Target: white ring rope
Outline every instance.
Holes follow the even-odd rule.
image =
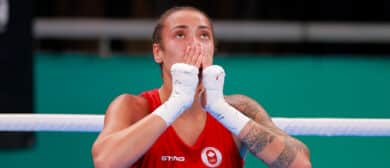
[[[92,115],[70,114],[0,114],[0,131],[63,131],[70,132],[74,131],[79,132],[99,132],[103,127],[104,119],[104,115]]]
[[[325,136],[390,136],[390,119],[362,119],[340,118],[273,118],[272,120],[275,122],[277,126],[291,135],[302,135]],[[55,131],[78,132],[99,132],[103,127],[104,115],[71,114],[0,114],[0,131]]]

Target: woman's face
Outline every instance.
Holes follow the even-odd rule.
[[[162,63],[162,70],[168,72],[173,64],[178,63],[184,63],[191,64],[200,68],[204,68],[212,64],[214,51],[214,42],[212,28],[208,18],[201,13],[194,10],[181,10],[173,13],[166,17],[163,22],[163,26],[161,34],[162,41],[159,45],[158,53],[156,53],[154,45],[154,55],[159,54],[159,59],[155,59],[157,63]]]

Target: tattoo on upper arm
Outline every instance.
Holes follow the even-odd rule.
[[[275,138],[275,135],[271,134],[273,133],[268,132],[263,129],[259,127],[259,125],[252,121],[250,122],[249,123],[249,130],[247,134],[243,136],[242,141],[247,145],[249,149],[252,153],[257,154],[261,152],[264,148],[266,146],[271,143],[272,143]]]
[[[226,100],[230,104],[245,115],[253,120],[259,124],[267,128],[274,133],[278,134],[279,135],[286,135],[285,133],[273,124],[271,119],[267,113],[260,104],[259,104],[254,100],[246,96],[242,95],[231,95],[233,96],[228,96]]]
[[[276,160],[275,160],[271,163],[269,167],[272,168],[286,168],[290,166],[290,165],[294,160],[297,154],[297,149],[295,145],[290,141],[288,137],[285,137],[284,144],[285,145],[283,150],[279,155]]]
[[[268,120],[270,119],[268,115],[264,110],[257,102],[246,96],[242,95],[231,95],[233,96],[228,96],[226,100],[230,104],[245,115],[250,118],[259,123],[263,121]]]

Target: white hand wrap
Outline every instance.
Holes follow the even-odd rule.
[[[226,102],[224,98],[223,91],[225,73],[222,67],[216,65],[212,65],[203,70],[203,77],[202,81],[206,91],[206,105],[205,107],[208,112],[221,123],[229,130],[234,134],[238,136],[240,132],[250,119],[237,110]]]
[[[172,91],[170,96],[167,101],[155,110],[152,114],[160,116],[168,125],[172,124],[180,114],[191,106],[193,102],[196,89],[198,82],[198,76],[199,70],[194,66],[187,64],[181,63],[177,63],[172,65],[171,69],[172,83]]]

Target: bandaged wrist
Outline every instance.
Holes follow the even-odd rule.
[[[226,101],[221,99],[215,103],[207,106],[206,109],[209,113],[229,130],[235,135],[238,136],[241,131],[248,122],[250,119],[237,110],[226,102]]]
[[[223,95],[223,89],[225,73],[222,67],[216,65],[210,66],[203,70],[202,75],[203,77],[202,81],[206,91],[206,104],[205,109],[216,119],[235,135],[238,136],[240,132],[250,119],[237,110],[226,102]]]
[[[168,125],[172,124],[180,114],[192,105],[197,85],[198,85],[198,76],[199,70],[194,66],[190,65],[181,63],[173,64],[171,68],[172,84],[172,91],[170,96],[166,102],[165,102],[152,113],[152,114],[160,116]]]
[[[178,103],[175,103],[175,101],[171,99],[168,99],[165,103],[158,107],[152,114],[152,115],[156,115],[162,118],[167,124],[167,125],[171,125],[181,113],[187,109],[187,107],[179,105]]]

